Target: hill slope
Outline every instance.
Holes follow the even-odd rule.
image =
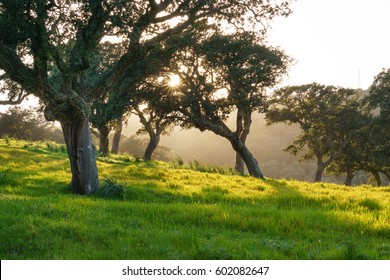
[[[390,188],[375,188],[368,186],[350,188],[329,184],[316,184],[279,180],[260,180],[248,177],[196,171],[180,165],[159,162],[145,163],[122,155],[99,159],[98,163],[102,184],[108,178],[111,188],[89,197],[71,194],[68,188],[70,173],[67,156],[63,148],[45,144],[0,140],[0,259],[7,259],[390,259]],[[125,192],[114,198],[104,197],[116,190],[122,190],[120,184]],[[202,170],[200,165],[192,168]]]

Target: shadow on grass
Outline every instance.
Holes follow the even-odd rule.
[[[261,181],[250,190],[263,195],[235,195],[233,191],[222,186],[206,186],[191,192],[178,183],[170,182],[167,174],[157,169],[153,171],[154,163],[130,162],[120,159],[109,164],[129,167],[123,170],[115,170],[116,174],[123,173],[131,178],[126,182],[138,181],[126,186],[124,201],[104,199],[96,195],[86,197],[70,194],[69,185],[70,175],[58,176],[55,170],[61,170],[62,161],[43,168],[35,177],[22,170],[12,170],[6,186],[0,186],[0,195],[9,194],[24,196],[21,200],[4,199],[0,205],[1,221],[1,258],[73,258],[92,259],[96,258],[121,259],[302,259],[390,259],[389,227],[376,228],[343,215],[349,210],[347,206],[324,196],[318,198],[308,197],[283,181],[269,180]],[[382,208],[368,199],[361,204],[375,215]]]
[[[127,203],[140,203],[148,205],[152,208],[159,204],[155,214],[157,218],[164,211],[164,207],[169,208],[173,205],[181,204],[185,208],[202,205],[217,208],[219,213],[217,219],[214,215],[208,216],[197,209],[204,218],[189,218],[180,212],[170,216],[177,224],[188,227],[196,225],[200,230],[207,230],[212,228],[216,231],[240,232],[253,235],[259,248],[275,251],[277,258],[294,259],[351,259],[390,258],[388,247],[386,241],[390,235],[390,228],[374,229],[367,224],[355,220],[341,219],[333,213],[347,210],[344,205],[339,205],[328,198],[315,199],[307,197],[286,184],[273,180],[267,180],[265,185],[277,191],[277,195],[269,195],[262,198],[253,199],[240,198],[229,196],[229,191],[220,187],[213,187],[203,188],[200,193],[184,194],[176,191],[181,188],[154,186],[154,188],[147,188],[139,186],[127,187],[126,198]],[[210,258],[215,259],[219,251],[225,259],[229,254],[224,247],[212,252],[209,247],[201,247],[199,254],[206,254]],[[367,246],[367,239],[383,240]]]

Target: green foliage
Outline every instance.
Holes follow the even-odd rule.
[[[380,116],[384,118],[390,118],[390,69],[383,69],[375,78],[374,82],[369,89],[369,94],[366,98],[366,100],[371,109],[379,109]]]
[[[152,165],[142,161],[137,163],[123,156],[112,155],[109,162],[98,162],[103,177],[115,194],[119,184],[126,189],[123,196],[105,200],[97,194],[93,196],[80,196],[72,194],[68,187],[70,176],[67,156],[49,149],[45,143],[29,143],[29,147],[23,148],[28,142],[14,140],[9,147],[0,138],[0,165],[13,171],[0,189],[0,259],[7,259],[258,259],[390,259],[389,241],[390,231],[390,187],[377,188],[362,186],[351,188],[326,183],[316,184],[285,180],[259,180],[254,178],[197,171],[183,168],[174,170],[166,163],[156,162]],[[12,188],[8,185],[12,180]]]
[[[346,172],[348,167],[350,172],[355,172],[358,165],[353,163],[354,167],[350,167],[347,162],[357,161],[353,159],[357,141],[360,137],[359,132],[369,121],[369,116],[362,108],[362,103],[359,99],[358,93],[355,90],[330,86],[325,86],[314,83],[312,84],[286,87],[276,91],[270,100],[270,107],[266,114],[267,125],[279,123],[294,124],[299,125],[301,129],[301,134],[296,138],[294,142],[287,147],[286,151],[294,155],[302,153],[300,159],[305,160],[317,159],[318,167],[315,181],[320,181],[322,175],[323,169],[334,163],[333,169],[336,173],[341,171]]]

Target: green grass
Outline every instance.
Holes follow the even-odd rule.
[[[315,184],[295,181],[275,180],[261,180],[245,177],[200,171],[161,162],[145,162],[122,155],[98,159],[99,175],[102,183],[101,190],[89,197],[72,194],[69,189],[70,175],[68,159],[64,149],[57,148],[52,144],[0,140],[0,259],[7,259],[390,259],[390,188],[365,186],[351,188],[337,185],[320,183]]]

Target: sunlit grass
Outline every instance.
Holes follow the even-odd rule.
[[[390,187],[377,188],[369,186],[351,187],[329,184],[267,179],[260,180],[249,177],[202,172],[161,162],[145,162],[123,155],[97,159],[102,184],[106,179],[124,188],[119,197],[96,195],[86,197],[73,194],[69,191],[70,173],[68,159],[64,150],[45,143],[30,143],[12,140],[8,143],[0,138],[0,174],[8,173],[0,183],[0,259],[390,259]]]

